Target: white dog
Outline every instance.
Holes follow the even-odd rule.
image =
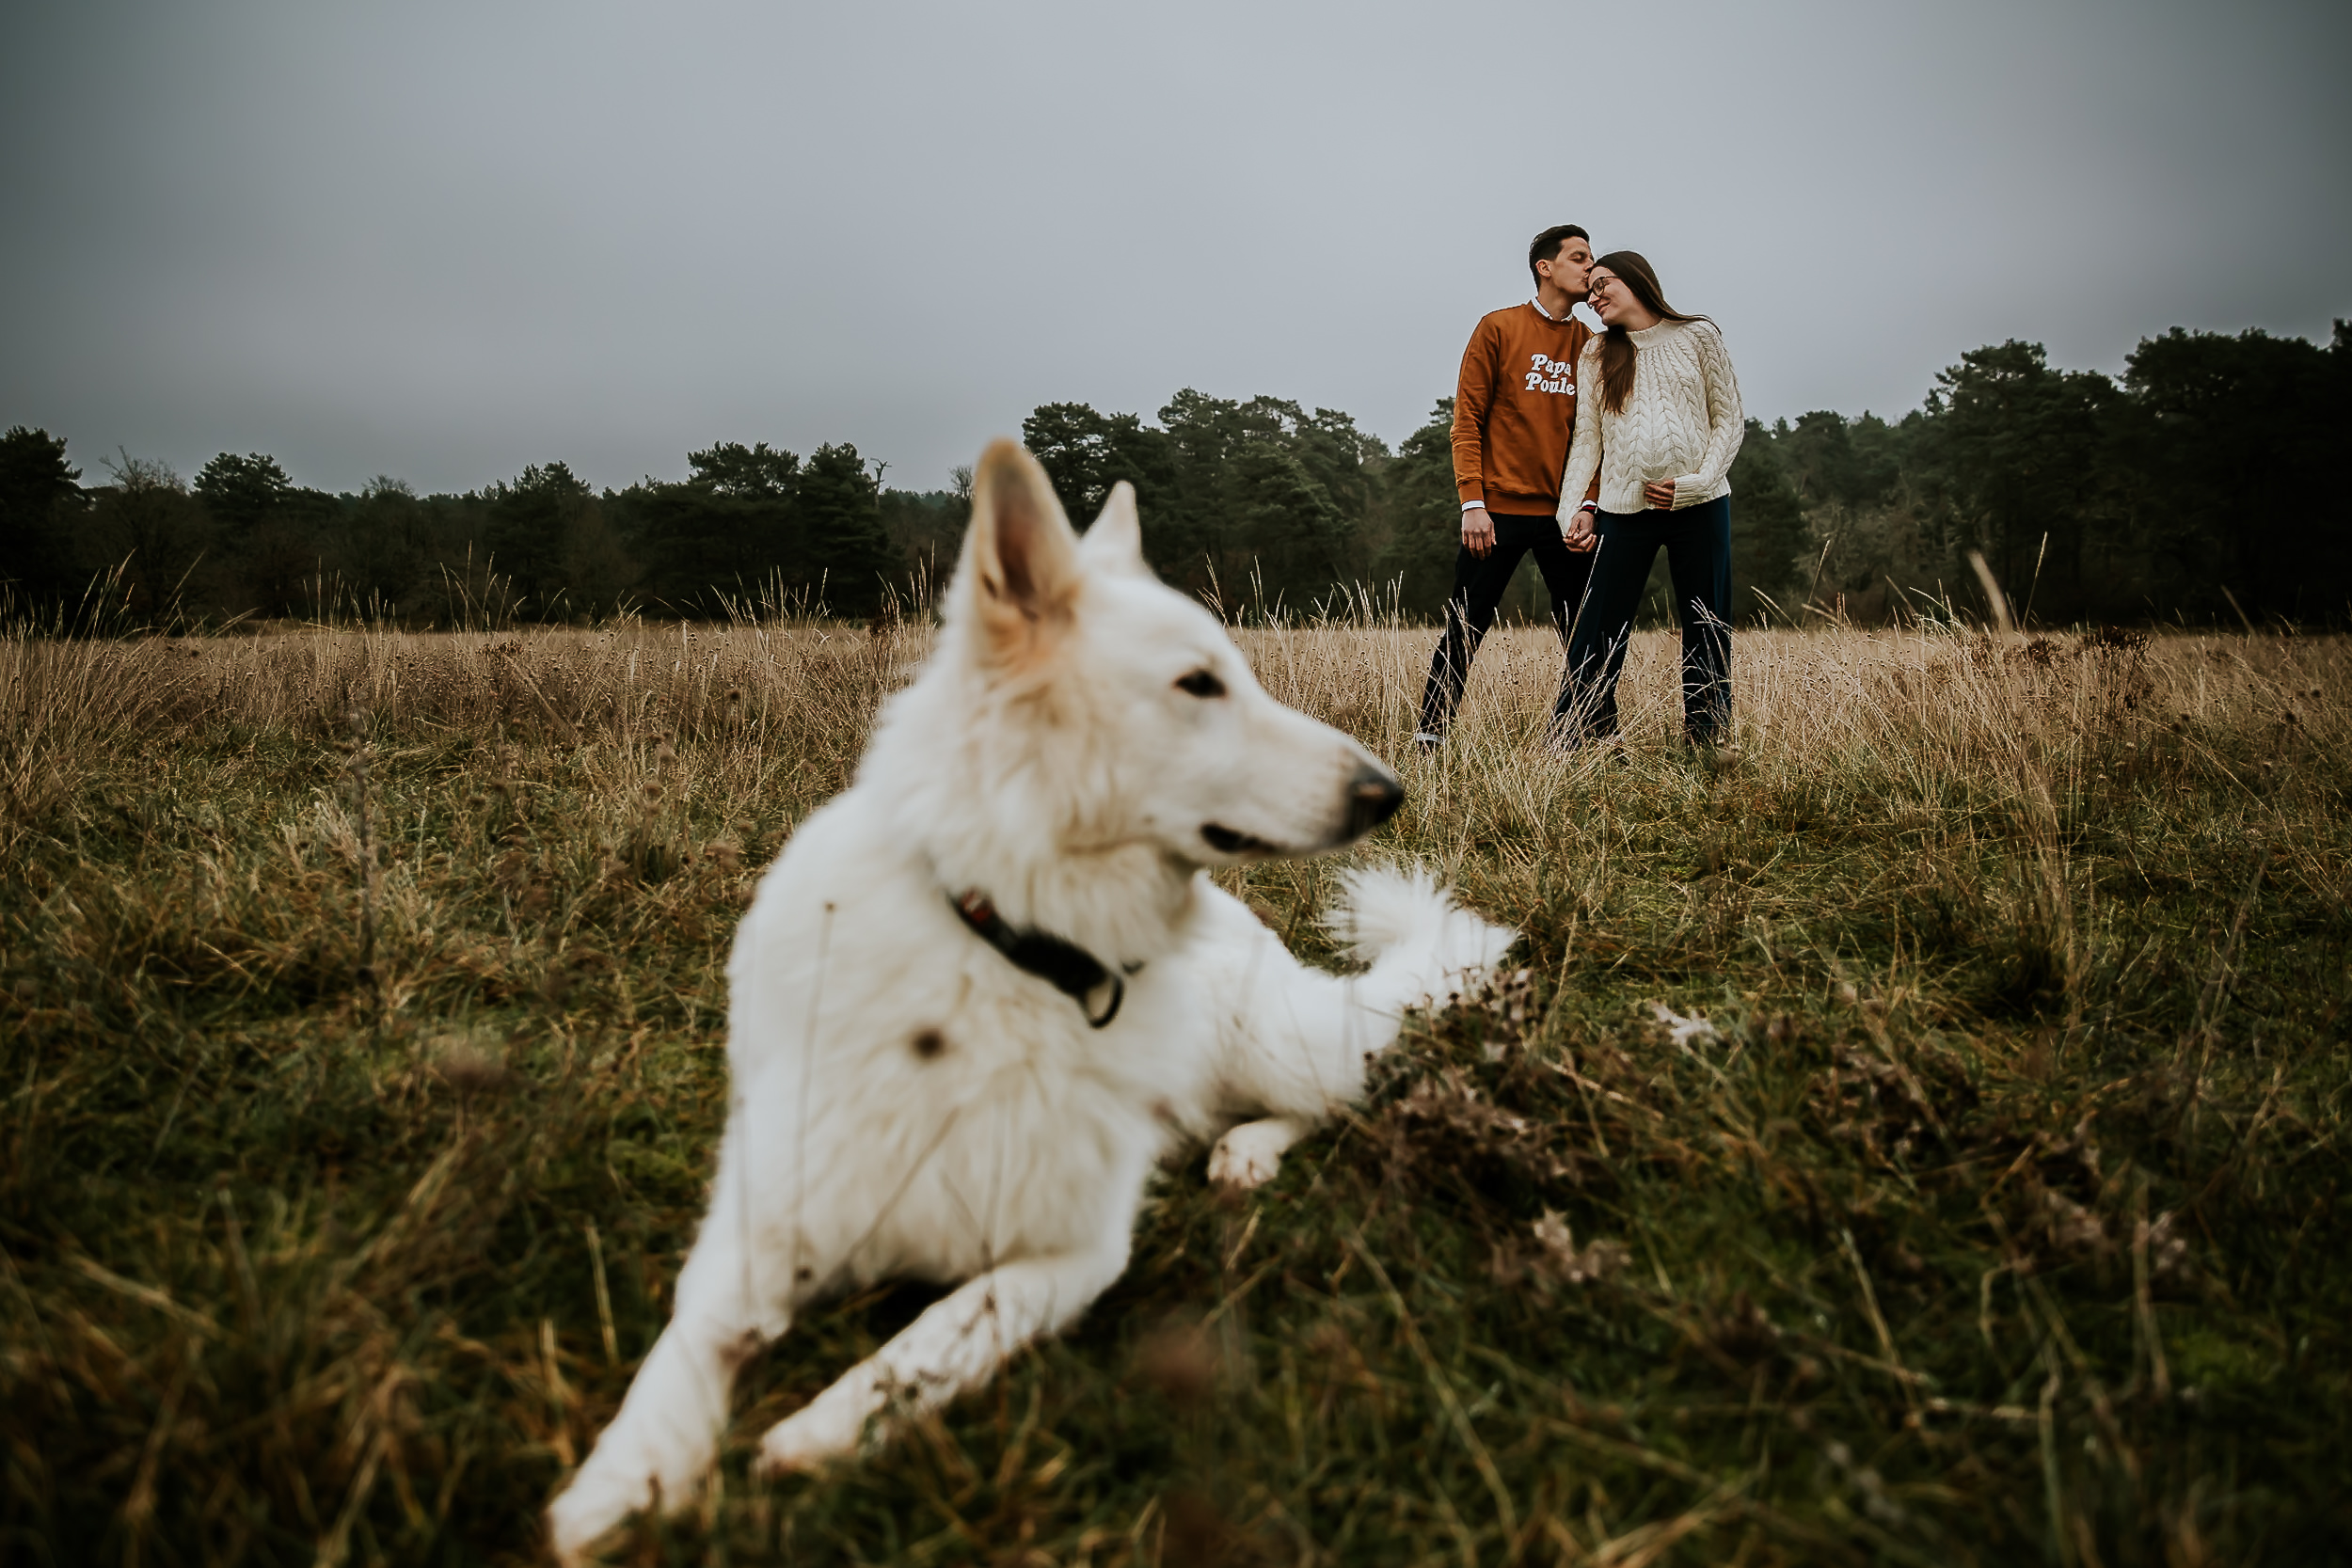
[[[1362,1087],[1366,1056],[1392,1043],[1403,1009],[1476,983],[1515,935],[1457,910],[1422,875],[1357,873],[1341,923],[1370,971],[1346,980],[1309,970],[1202,868],[1344,847],[1384,820],[1403,799],[1398,781],[1354,740],[1272,700],[1213,615],[1155,579],[1143,560],[1132,489],[1121,483],[1081,542],[1033,459],[1002,440],[984,454],[939,645],[915,681],[887,705],[853,787],[809,818],[762,881],[730,959],[732,1101],[707,1218],[677,1283],[675,1314],[593,1452],[548,1511],[553,1544],[569,1560],[633,1510],[685,1503],[713,1458],[735,1369],[810,1302],[895,1275],[963,1285],[761,1440],[760,1465],[772,1474],[854,1453],[876,1419],[935,1407],[989,1378],[1025,1342],[1068,1324],[1121,1274],[1149,1172],[1178,1141],[1217,1134],[1210,1175],[1239,1186],[1268,1180],[1288,1146]]]

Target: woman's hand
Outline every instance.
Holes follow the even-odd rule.
[[[1572,516],[1564,532],[1564,541],[1570,551],[1581,553],[1587,552],[1595,548],[1597,543],[1594,527],[1594,513],[1588,509],[1580,509]]]
[[[1651,508],[1661,510],[1670,510],[1674,507],[1676,488],[1675,481],[1669,481],[1646,483],[1644,487],[1645,501]]]

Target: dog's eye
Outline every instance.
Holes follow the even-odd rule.
[[[1177,688],[1198,698],[1208,699],[1225,695],[1227,689],[1212,671],[1204,668],[1189,673],[1175,683]]]

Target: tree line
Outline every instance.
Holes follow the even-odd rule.
[[[2352,616],[2352,519],[2333,481],[2352,421],[2352,328],[2339,321],[2330,341],[2174,330],[2138,344],[2121,377],[2053,368],[2041,345],[2013,341],[1965,353],[1900,420],[1820,411],[1750,428],[1732,473],[1735,601],[1752,620],[1982,612],[1985,603],[1968,557],[1981,554],[2018,612],[2042,622],[2260,619],[2334,624]],[[112,618],[199,623],[358,610],[421,626],[480,618],[562,621],[628,610],[699,619],[788,609],[862,618],[922,597],[950,568],[968,511],[968,472],[949,491],[896,490],[851,444],[820,445],[811,455],[726,441],[687,455],[688,478],[597,491],[555,461],[467,494],[419,496],[391,477],[341,494],[302,487],[269,455],[220,453],[187,482],[161,463],[121,454],[87,486],[58,436],[20,425],[0,436],[0,579],[17,611],[57,626],[91,612],[90,585],[106,582]],[[1021,433],[1081,527],[1121,478],[1136,485],[1149,552],[1163,577],[1233,613],[1311,613],[1347,602],[1433,618],[1451,584],[1458,515],[1450,453],[1451,399],[1393,450],[1342,412],[1265,396],[1237,402],[1184,389],[1150,420],[1070,402],[1036,407]],[[1542,592],[1531,570],[1505,602],[1506,612],[1540,615]],[[1661,565],[1651,613],[1666,614]]]
[[[873,613],[927,545],[934,551],[954,498],[888,492],[852,445],[822,445],[808,458],[760,444],[721,443],[688,455],[689,479],[596,491],[558,460],[467,494],[419,496],[399,480],[381,476],[355,494],[303,488],[269,455],[219,453],[187,483],[163,464],[127,455],[108,465],[107,483],[84,488],[59,437],[20,426],[0,436],[0,570],[22,605],[70,617],[94,579],[109,579],[119,610],[135,619],[278,617],[353,609],[424,626],[475,618],[564,621],[642,607],[695,619],[796,607],[854,616]]]
[[[2337,321],[2328,346],[2251,330],[2235,336],[2176,329],[2139,342],[2120,378],[2051,367],[2042,345],[2013,341],[1971,351],[1939,375],[1922,407],[1895,421],[1817,413],[1773,426],[1769,445],[1786,492],[1758,487],[1746,510],[1793,512],[1802,527],[1775,523],[1804,546],[1784,584],[1799,604],[1845,606],[1867,619],[1939,595],[1980,609],[1964,558],[1980,552],[2019,613],[2050,623],[2264,620],[2339,624],[2352,617],[2352,507],[2337,479],[2352,431],[2352,324]]]

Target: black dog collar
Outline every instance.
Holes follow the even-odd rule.
[[[1124,980],[1078,945],[1043,932],[1016,928],[999,915],[989,899],[976,890],[947,896],[951,907],[967,927],[1021,970],[1044,979],[1077,1002],[1090,1028],[1103,1029],[1116,1018],[1124,1000]],[[1089,999],[1107,985],[1110,999],[1098,1016]],[[1127,968],[1130,974],[1142,967],[1139,963]]]

